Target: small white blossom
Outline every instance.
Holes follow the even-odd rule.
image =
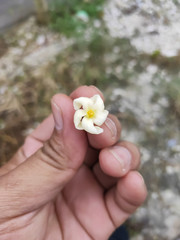
[[[84,130],[92,134],[99,134],[103,132],[103,129],[98,126],[100,126],[104,123],[107,117],[108,113],[108,111],[104,109],[104,105],[103,101],[99,95],[94,95],[94,96],[90,98],[86,97],[82,97],[78,98],[73,101],[74,108],[76,111],[74,115],[74,123],[76,128],[80,130]]]

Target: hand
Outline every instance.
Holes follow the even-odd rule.
[[[38,128],[27,137],[24,144],[10,161],[0,169],[0,240],[32,240],[36,239],[41,240],[82,240],[103,240],[108,239],[112,232],[128,218],[142,203],[145,199],[147,194],[145,185],[142,177],[136,170],[140,162],[140,155],[138,150],[132,143],[126,142],[118,142],[121,129],[119,121],[111,114],[103,125],[104,132],[99,135],[92,135],[75,129],[73,122],[73,118],[74,112],[72,103],[73,99],[82,96],[91,97],[95,94],[99,94],[103,97],[99,90],[94,87],[82,86],[75,90],[69,97],[62,94],[58,94],[53,97],[51,102],[53,115],[51,115],[40,124]]]

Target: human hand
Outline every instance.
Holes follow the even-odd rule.
[[[36,130],[27,137],[24,144],[10,161],[0,169],[0,239],[3,240],[61,240],[72,240],[76,239],[89,240],[91,239],[100,240],[108,239],[112,232],[126,220],[142,203],[145,199],[147,194],[145,185],[142,177],[136,170],[140,162],[140,155],[138,150],[132,143],[126,142],[118,142],[120,135],[121,127],[119,122],[115,116],[109,115],[107,120],[102,126],[104,132],[99,135],[94,135],[75,129],[73,122],[74,111],[72,101],[81,96],[91,97],[96,94],[103,95],[94,87],[82,86],[75,90],[69,97],[62,94],[58,94],[53,97],[51,102],[53,115],[51,115],[40,124]]]

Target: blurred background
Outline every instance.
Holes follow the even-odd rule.
[[[68,94],[81,84],[95,85],[101,89],[105,96],[107,109],[118,117],[123,127],[122,138],[133,142],[139,146],[142,154],[142,162],[140,170],[145,179],[149,193],[146,203],[126,222],[132,240],[180,240],[180,121],[180,0],[107,0],[70,0],[0,0],[0,165],[4,164],[13,155],[24,139],[50,112],[50,100],[53,94],[60,92]]]

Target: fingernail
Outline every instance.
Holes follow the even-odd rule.
[[[109,129],[111,133],[112,137],[112,138],[116,138],[117,134],[117,129],[115,124],[114,121],[109,118],[107,118],[105,122],[105,124]]]
[[[110,150],[113,155],[117,161],[121,164],[122,170],[123,173],[127,173],[129,171],[131,164],[131,158],[132,160],[131,154],[126,148],[119,146],[115,146],[110,149],[112,150]]]
[[[63,125],[63,121],[62,112],[58,105],[54,102],[52,101],[51,107],[52,105],[52,111],[55,123],[55,126],[56,130],[60,131],[61,129],[62,131]]]
[[[143,185],[145,185],[145,182],[143,176],[138,172],[135,173],[139,176],[139,177],[141,180]]]

